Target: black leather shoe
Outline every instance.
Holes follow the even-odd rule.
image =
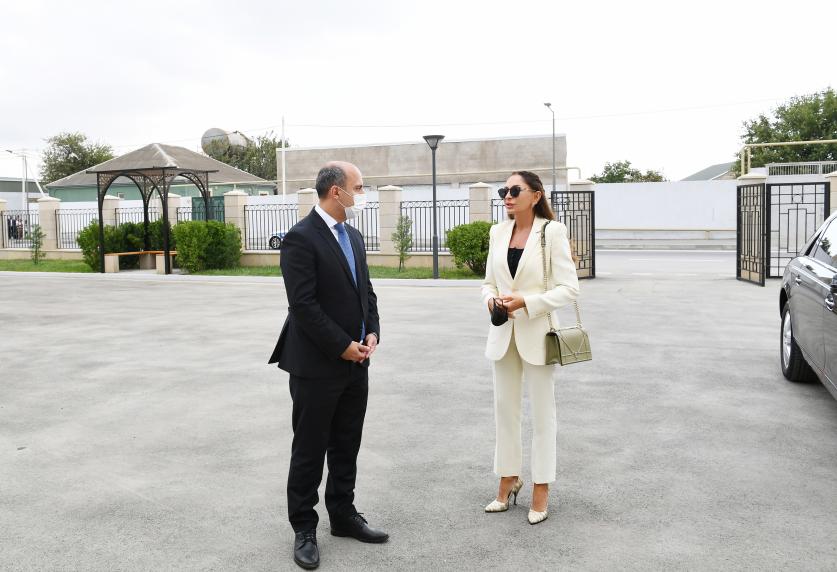
[[[369,527],[365,518],[359,512],[351,516],[333,520],[331,520],[331,535],[341,537],[351,537],[366,543],[383,543],[388,540],[389,535],[381,531]]]
[[[316,569],[320,563],[319,553],[316,535],[316,529],[309,529],[309,530],[296,533],[294,547],[294,560],[296,564],[305,569],[310,570]]]

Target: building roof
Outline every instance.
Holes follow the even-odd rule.
[[[95,187],[97,183],[97,173],[103,173],[147,169],[178,169],[208,172],[210,183],[268,183],[268,181],[199,153],[195,152],[183,147],[154,143],[73,174],[48,184],[46,188],[87,187]]]
[[[684,181],[703,181],[716,179],[724,175],[730,171],[735,164],[735,162],[728,162],[726,163],[722,163],[709,166],[681,180]]]

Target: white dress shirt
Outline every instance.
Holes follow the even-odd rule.
[[[336,225],[340,223],[330,215],[318,204],[314,206],[315,211],[319,214],[326,224],[330,229],[335,239],[339,242],[338,232],[336,229]]]

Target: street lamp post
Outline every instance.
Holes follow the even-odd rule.
[[[549,109],[552,114],[552,188],[553,194],[556,190],[556,164],[555,121],[555,113],[551,106],[551,103],[548,102],[543,104]]]
[[[432,232],[433,264],[433,275],[434,279],[439,279],[439,267],[438,263],[439,245],[437,211],[436,161],[435,156],[438,145],[444,137],[444,135],[426,135],[424,138],[431,150],[432,154],[432,223],[433,227]]]
[[[22,166],[23,172],[21,182],[21,189],[23,205],[25,208],[27,215],[27,221],[28,223],[29,210],[29,206],[27,188],[27,161],[25,153],[18,154],[11,150],[7,149],[5,151],[13,155],[18,156],[22,159]]]

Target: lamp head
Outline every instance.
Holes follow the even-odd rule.
[[[423,138],[427,143],[431,150],[436,150],[440,142],[444,139],[444,135],[425,135]]]

